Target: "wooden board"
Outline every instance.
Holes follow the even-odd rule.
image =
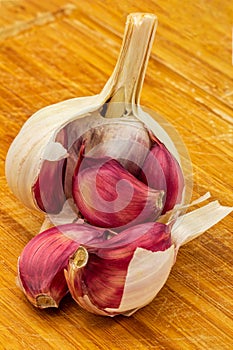
[[[181,1],[175,0],[103,1],[82,0],[66,2],[62,0],[42,1],[31,0],[19,1],[1,0],[0,5],[0,158],[1,213],[0,226],[1,257],[0,262],[1,279],[0,294],[0,349],[86,349],[117,349],[121,350],[138,349],[168,350],[193,349],[227,350],[232,348],[233,338],[232,301],[232,236],[233,218],[229,216],[207,232],[181,249],[176,263],[166,284],[152,303],[129,318],[121,316],[113,318],[98,317],[81,310],[69,296],[65,297],[58,310],[40,311],[31,306],[15,283],[17,259],[26,243],[38,232],[42,221],[42,214],[26,208],[16,199],[7,186],[4,174],[4,161],[9,146],[25,121],[39,108],[68,98],[96,94],[101,90],[113,70],[120,48],[126,17],[130,12],[151,12],[158,16],[159,24],[142,94],[141,104],[153,109],[163,116],[177,129],[186,145],[193,163],[194,199],[208,191],[224,205],[232,205],[233,117],[232,23],[233,13],[232,1]]]

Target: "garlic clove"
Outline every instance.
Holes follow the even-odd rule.
[[[153,138],[154,143],[147,156],[143,165],[141,177],[142,181],[152,188],[158,190],[163,190],[166,194],[166,198],[162,214],[174,208],[175,205],[181,203],[184,186],[184,179],[183,174],[181,168],[179,164],[175,158],[168,150],[163,143],[160,142],[155,136],[151,134]]]
[[[166,252],[171,246],[171,242],[170,227],[160,223],[145,223],[125,230],[116,236],[106,241],[98,248],[97,246],[90,249],[80,246],[74,254],[69,260],[68,268],[65,271],[65,275],[70,292],[72,296],[80,306],[91,312],[102,315],[114,315],[122,311],[118,311],[123,299],[129,302],[128,309],[124,302],[124,312],[131,310],[133,304],[133,308],[144,306],[146,300],[151,300],[153,287],[151,287],[150,275],[155,276],[156,270],[160,288],[168,276],[160,276],[162,266],[167,262],[167,255],[164,263],[158,264],[159,268],[153,264],[155,257],[151,259],[152,264],[149,263],[150,258],[146,255],[146,270],[139,269],[137,265],[137,272],[133,266],[130,271],[130,266],[134,260],[134,255],[138,248],[147,251],[149,255],[153,252]],[[142,287],[144,291],[144,297],[140,299],[139,304],[134,297],[135,292],[134,288],[127,287],[127,296],[125,296],[126,281],[130,281],[130,286],[133,282],[130,278],[132,272],[133,279],[137,286],[137,294],[141,292]],[[172,259],[169,258],[169,266],[166,272],[171,268],[170,263]],[[150,294],[146,296],[148,289]],[[147,283],[145,286],[145,275]],[[133,302],[129,303],[131,297]]]
[[[122,228],[125,226],[132,226],[146,221],[155,220],[161,212],[163,207],[163,202],[164,192],[151,189],[136,178],[121,166],[119,162],[113,159],[105,158],[94,158],[84,156],[84,151],[85,145],[83,145],[80,154],[79,160],[73,178],[73,198],[79,210],[87,221],[91,224],[102,227],[111,228]]]
[[[63,186],[64,180],[64,173],[66,165],[66,159],[54,162],[46,160],[44,161],[40,170],[40,173],[35,183],[32,188],[32,189],[36,202],[40,209],[47,213],[57,214],[61,211],[66,200],[66,196],[65,195]]]
[[[64,275],[64,270],[67,266],[69,257],[76,251],[81,244],[95,244],[106,239],[105,230],[99,230],[84,224],[68,224],[51,228],[37,235],[26,245],[21,254],[18,261],[18,281],[21,288],[30,302],[35,306],[39,308],[58,307],[59,303],[68,291],[67,284]]]
[[[36,181],[32,187],[32,192],[38,207],[46,213],[57,214],[61,211],[66,200],[66,197],[64,191],[64,178],[66,169],[67,159],[68,154],[65,147],[67,147],[67,134],[65,128],[56,136],[56,142],[51,142],[47,148],[44,157],[46,157],[41,166],[40,172],[38,177]]]

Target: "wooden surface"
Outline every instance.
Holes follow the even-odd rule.
[[[59,310],[40,311],[30,305],[15,283],[17,258],[25,245],[40,229],[42,214],[27,209],[9,192],[4,175],[4,161],[9,146],[23,124],[35,111],[44,106],[69,98],[94,94],[100,91],[113,70],[120,48],[126,17],[130,12],[153,12],[159,17],[159,24],[142,94],[141,104],[155,110],[175,126],[188,148],[193,165],[194,181],[193,199],[210,190],[213,199],[217,199],[224,205],[232,205],[232,158],[233,130],[232,122],[233,110],[232,27],[233,9],[231,0],[196,1],[160,0],[118,1],[69,0],[69,5],[63,0],[46,1],[42,0],[8,1],[0,0],[0,165],[1,207],[0,230],[1,254],[0,263],[1,282],[0,291],[0,349],[86,349],[117,349],[121,350],[138,349],[179,349],[223,350],[232,349],[233,337],[232,302],[232,215],[226,218],[199,238],[186,245],[180,250],[177,261],[166,284],[152,303],[129,318],[123,317],[105,318],[92,315],[80,309],[69,296],[65,297]]]

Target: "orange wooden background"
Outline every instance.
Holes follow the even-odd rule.
[[[0,296],[0,349],[66,349],[169,350],[192,349],[231,350],[233,341],[232,300],[232,236],[233,218],[229,216],[202,236],[183,247],[180,251],[177,261],[165,286],[152,303],[129,318],[123,317],[105,318],[92,315],[80,309],[68,295],[57,310],[37,310],[29,304],[15,282],[17,258],[25,245],[39,230],[43,215],[26,208],[14,197],[7,186],[4,174],[4,160],[10,144],[25,121],[39,108],[72,97],[96,94],[101,90],[113,70],[120,48],[126,17],[130,12],[151,12],[158,16],[159,24],[142,94],[141,104],[153,109],[163,116],[177,129],[188,148],[193,165],[194,181],[193,199],[210,191],[213,199],[217,199],[224,205],[232,205],[233,115],[232,23],[233,13],[232,1],[176,0],[100,1],[84,0],[67,2],[63,0],[41,1],[32,0],[10,1],[0,0],[0,184],[1,188],[0,207],[0,271],[1,275]]]

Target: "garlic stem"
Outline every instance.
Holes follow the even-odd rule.
[[[116,117],[121,117],[124,113],[128,115],[135,104],[139,104],[140,96],[151,49],[157,25],[157,18],[154,14],[140,13],[133,13],[128,16],[126,24],[122,46],[117,63],[112,75],[106,85],[102,92],[104,95],[111,86],[111,90],[105,117],[109,118]]]

